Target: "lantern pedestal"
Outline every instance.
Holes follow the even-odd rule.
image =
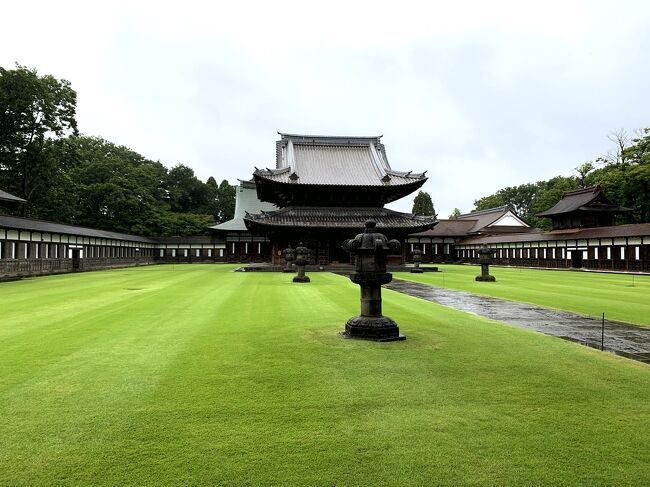
[[[495,282],[496,278],[489,274],[489,267],[492,262],[492,258],[496,251],[493,249],[488,248],[486,244],[483,244],[481,248],[477,252],[479,256],[479,262],[481,266],[481,275],[475,277],[475,281],[486,282]]]
[[[303,245],[302,241],[295,250],[295,266],[297,270],[297,275],[291,280],[295,283],[310,283],[310,278],[305,275],[305,268],[308,262],[308,259],[311,251]]]
[[[489,264],[481,264],[481,274],[482,275],[474,277],[476,281],[487,282],[495,282],[496,278],[493,276],[489,274]]]
[[[397,325],[392,319],[384,316],[374,318],[370,317],[359,316],[349,319],[345,327],[345,331],[340,333],[343,338],[370,340],[384,342],[393,341],[406,340],[406,336],[401,334]]]
[[[422,252],[419,248],[415,248],[412,252],[412,258],[414,265],[414,267],[409,271],[412,273],[424,273],[423,269],[420,268],[420,264],[422,260]]]
[[[376,222],[368,220],[364,233],[358,235],[353,239],[346,240],[341,247],[356,257],[355,272],[349,276],[351,281],[360,286],[360,315],[349,319],[345,326],[345,331],[341,333],[342,337],[378,341],[389,341],[406,340],[405,336],[400,334],[398,325],[390,318],[382,315],[381,285],[392,281],[392,274],[386,272],[386,260],[388,253],[399,251],[400,243],[396,240],[389,240],[382,234],[375,230]]]
[[[303,265],[296,265],[298,271],[297,275],[293,277],[293,282],[297,282],[302,283],[310,282],[310,278],[309,277],[305,275],[305,266]]]
[[[292,248],[290,244],[282,253],[284,254],[286,265],[281,271],[285,273],[294,272],[294,270],[292,267],[292,263],[296,258],[295,253],[295,249]]]

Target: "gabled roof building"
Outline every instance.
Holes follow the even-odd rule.
[[[631,211],[631,210],[612,203],[605,195],[599,185],[563,193],[562,198],[551,208],[536,215],[540,217],[549,217],[552,221],[553,229],[592,227],[601,227],[613,225],[615,215]]]
[[[424,262],[437,262],[454,261],[457,257],[455,250],[456,243],[473,235],[491,235],[521,233],[528,233],[536,231],[517,216],[515,211],[508,205],[460,215],[457,219],[449,219],[441,220],[433,229],[409,235],[407,240],[410,252],[417,246],[423,251]]]
[[[469,234],[485,234],[526,232],[531,230],[531,227],[518,217],[515,211],[508,205],[472,212],[458,216],[458,220],[463,221],[473,221],[474,225],[468,231]]]
[[[235,211],[233,219],[211,227],[215,234],[226,242],[225,255],[227,261],[236,262],[267,261],[271,260],[271,250],[269,238],[265,234],[249,231],[244,221],[245,215],[274,211],[279,208],[271,203],[259,201],[257,195],[255,182],[240,180],[236,189]]]
[[[650,271],[650,223],[613,225],[613,216],[629,210],[613,203],[605,196],[601,188],[597,186],[563,193],[561,200],[551,208],[536,215],[551,218],[553,222],[553,230],[547,232],[527,226],[508,206],[463,215],[457,220],[444,220],[432,230],[409,236],[408,243],[422,246],[426,262],[439,262],[450,261],[478,263],[480,246],[485,245],[495,250],[494,263],[502,265],[525,266],[551,268],[582,268],[621,271]]]

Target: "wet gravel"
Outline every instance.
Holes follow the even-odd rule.
[[[540,332],[572,341],[595,348],[601,349],[602,320],[567,312],[550,309],[529,304],[488,297],[480,296],[465,292],[396,279],[384,287],[466,312],[482,316],[519,327]],[[643,328],[605,319],[604,350],[650,364],[650,329]]]

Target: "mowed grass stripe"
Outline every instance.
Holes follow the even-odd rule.
[[[39,368],[29,367],[32,356],[24,354],[25,350],[17,350],[14,358],[9,354],[3,355],[3,367],[17,359],[22,377],[27,370],[29,380],[14,385],[2,397],[2,402],[12,420],[2,427],[2,431],[22,437],[23,455],[36,464],[56,461],[57,466],[93,453],[98,448],[88,448],[93,442],[100,450],[104,435],[95,429],[98,417],[106,419],[105,430],[111,436],[128,420],[127,407],[153,387],[184,343],[205,322],[212,321],[214,308],[207,302],[213,299],[219,308],[220,301],[227,300],[233,289],[223,285],[222,273],[193,273],[186,271],[156,275],[157,279],[169,279],[171,285],[150,295],[124,295],[123,301],[109,312],[95,313],[93,305],[89,306],[85,316],[70,323],[85,339],[78,340],[62,337],[64,352],[47,359],[47,351],[58,348],[59,342],[39,342],[36,352]],[[56,419],[64,416],[72,420],[63,430],[71,436],[62,449]],[[198,296],[187,283],[188,279],[207,292]],[[195,306],[207,312],[204,316],[193,311]],[[83,278],[79,286],[93,274],[78,275]],[[115,292],[108,281],[105,292]],[[89,430],[94,432],[95,438],[86,437]],[[168,306],[158,307],[158,302],[166,302]],[[148,281],[148,277],[142,273],[139,278]],[[184,317],[194,320],[192,327]],[[116,279],[121,282],[124,276],[119,274]],[[43,458],[36,454],[39,450],[44,453]],[[60,474],[65,477],[67,470],[63,469]]]
[[[358,312],[358,288],[342,277],[323,273],[313,274],[311,284],[292,284],[290,275],[233,273],[221,266],[194,266],[180,270],[193,278],[178,280],[170,270],[157,275],[158,295],[150,301],[124,296],[131,304],[97,325],[105,330],[38,369],[36,379],[0,393],[0,467],[10,485],[470,485],[636,485],[649,475],[644,437],[650,427],[649,374],[646,366],[537,334],[500,325],[394,292],[385,292],[385,313],[397,320],[409,338],[406,342],[383,344],[344,340],[336,336],[348,318]],[[0,357],[1,373],[21,356]],[[31,346],[44,351],[48,345],[38,342]]]
[[[491,283],[475,282],[474,277],[480,274],[480,266],[452,265],[439,265],[441,272],[420,274],[402,273],[394,273],[395,277],[469,292],[482,295],[525,302],[542,306],[598,317],[604,312],[608,319],[650,327],[650,276],[527,269],[505,268],[492,266],[489,272],[496,277],[497,282]]]

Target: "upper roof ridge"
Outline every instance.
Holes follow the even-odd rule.
[[[602,189],[600,185],[595,185],[590,187],[575,189],[577,190],[572,190],[563,192],[562,197],[580,194],[589,193],[594,193],[598,191],[601,191]]]
[[[465,218],[488,213],[493,213],[493,212],[510,210],[511,209],[510,205],[502,205],[502,206],[480,210],[475,211],[468,213],[459,215],[458,218]]]
[[[300,144],[320,144],[343,145],[350,145],[355,144],[366,145],[372,142],[380,144],[383,135],[373,136],[350,136],[328,135],[297,134],[293,134],[278,132],[281,137],[281,141],[291,141]]]

